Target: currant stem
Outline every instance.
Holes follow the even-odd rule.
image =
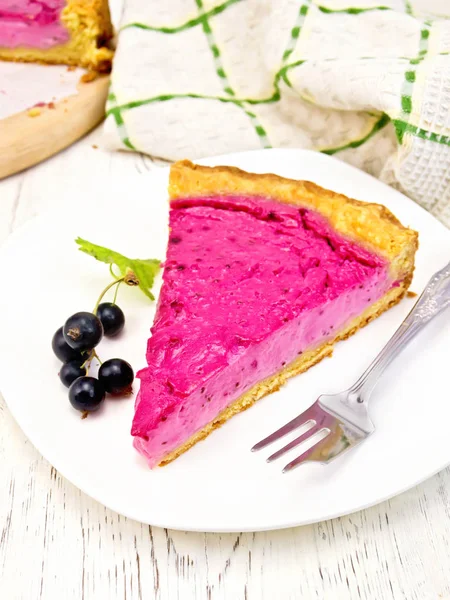
[[[125,276],[119,278],[107,285],[101,293],[95,305],[93,312],[95,314],[97,314],[98,307],[106,293],[115,285],[119,284],[125,280]]]
[[[103,363],[99,357],[95,350],[93,350],[91,356],[92,358],[96,358],[100,365],[104,364]]]
[[[89,369],[89,366],[86,367],[87,363],[89,363],[92,359],[92,354],[90,353],[86,359],[82,364],[80,368],[86,368],[87,373]]]
[[[121,281],[117,286],[115,290],[113,301],[113,304],[116,304],[117,297],[120,286],[120,283],[122,283]]]
[[[94,348],[89,354],[83,364],[82,362],[81,368],[86,368],[86,375],[88,375],[92,360],[93,360],[95,357],[101,366],[103,363],[96,352]]]

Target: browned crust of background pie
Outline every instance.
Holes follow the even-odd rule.
[[[223,424],[234,415],[247,409],[264,396],[279,389],[288,379],[305,371],[333,353],[334,344],[349,337],[400,301],[406,294],[412,279],[414,268],[414,257],[418,244],[418,234],[402,225],[388,209],[381,205],[364,203],[322,188],[311,182],[290,180],[271,174],[250,174],[233,167],[206,167],[195,165],[188,161],[181,161],[172,166],[170,175],[169,192],[171,198],[225,194],[244,194],[266,197],[314,210],[322,214],[340,234],[367,247],[387,259],[390,264],[390,275],[398,284],[339,331],[334,338],[304,352],[291,363],[275,374],[258,383],[234,401],[209,423],[178,447],[164,456],[158,466],[167,465]]]
[[[27,47],[6,48],[0,46],[0,59],[18,62],[34,62],[48,64],[66,64],[72,66],[78,66],[101,72],[106,72],[110,71],[113,52],[108,46],[113,36],[113,31],[108,4],[108,0],[67,0],[61,15],[61,20],[68,30],[70,35],[69,42],[46,49]]]
[[[329,221],[333,228],[347,238],[355,241],[387,259],[390,264],[390,273],[393,278],[403,279],[414,271],[414,256],[418,246],[418,233],[403,226],[387,208],[379,204],[362,202],[321,187],[312,182],[287,179],[273,174],[256,174],[246,172],[234,167],[223,166],[213,167],[200,166],[185,160],[173,164],[170,171],[169,194],[171,199],[198,195],[203,196],[223,194],[234,194],[260,196],[311,209],[317,211]]]

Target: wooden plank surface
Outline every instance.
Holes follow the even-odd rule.
[[[44,160],[70,145],[90,131],[103,120],[110,76],[103,75],[90,82],[78,84],[78,94],[48,105],[19,113],[5,119],[0,120],[0,179],[19,172]]]
[[[150,527],[122,517],[92,500],[59,475],[25,438],[11,416],[4,402],[0,399],[0,599],[5,600],[189,600],[193,599],[218,600],[433,600],[450,599],[450,470],[446,470],[411,491],[371,509],[316,525],[267,533],[225,534],[186,533]],[[32,216],[55,206],[73,207],[87,182],[102,195],[107,186],[144,185],[146,173],[160,164],[151,158],[121,153],[109,153],[93,147],[100,144],[96,131],[64,152],[28,171],[0,182],[0,241]]]

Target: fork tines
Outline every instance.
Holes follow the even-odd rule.
[[[320,460],[321,452],[326,446],[325,440],[333,430],[329,427],[332,423],[338,421],[332,416],[323,410],[317,402],[308,409],[267,437],[253,446],[252,451],[257,451],[262,449],[292,432],[300,428],[304,429],[300,435],[267,458],[267,462],[272,462],[298,446],[308,440],[314,440],[314,444],[302,452],[299,456],[284,467],[283,472],[289,471],[303,462],[310,460]]]

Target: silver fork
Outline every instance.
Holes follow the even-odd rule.
[[[312,406],[279,429],[255,445],[251,451],[260,450],[302,426],[303,430],[299,436],[269,457],[267,461],[272,462],[300,444],[313,437],[318,437],[313,445],[284,467],[283,472],[287,472],[307,461],[315,461],[327,464],[345,451],[352,448],[368,437],[375,429],[368,412],[368,403],[372,392],[381,375],[393,360],[428,323],[450,305],[450,263],[433,275],[411,311],[386,345],[353,386],[347,390],[333,395],[321,395]]]

